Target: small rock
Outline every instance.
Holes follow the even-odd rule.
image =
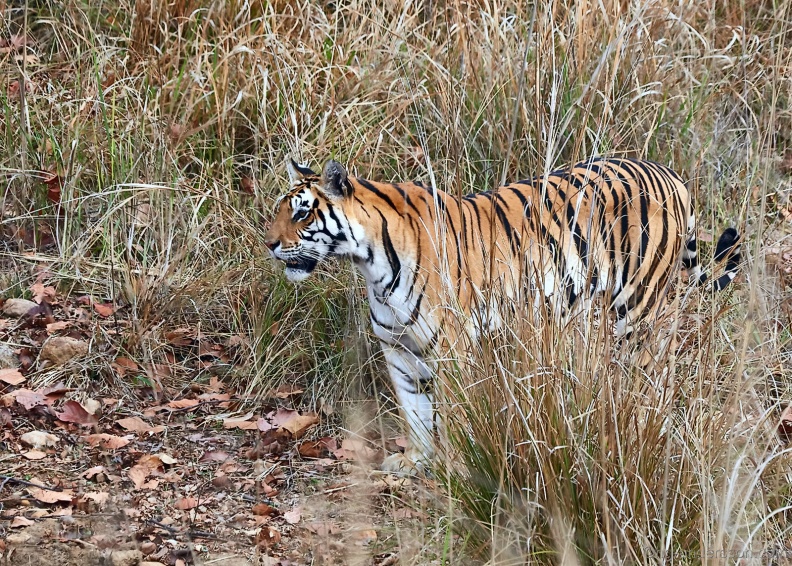
[[[58,437],[52,434],[41,431],[34,430],[21,435],[20,439],[22,443],[35,449],[39,449],[47,447],[54,446],[59,441]]]
[[[32,544],[36,542],[34,537],[29,533],[24,531],[16,533],[11,533],[6,536],[6,543],[13,546],[18,545],[22,545],[30,543]]]
[[[18,298],[8,298],[3,307],[2,311],[6,316],[18,318],[24,316],[32,309],[38,306],[35,302],[26,299]]]
[[[0,342],[0,369],[11,368],[18,368],[20,363],[18,358],[15,353],[14,349],[9,344]]]
[[[135,549],[133,550],[121,550],[113,551],[110,556],[112,566],[138,566],[143,557],[141,551]]]
[[[86,342],[69,337],[53,337],[46,341],[41,350],[40,357],[42,360],[46,360],[56,365],[61,365],[75,358],[86,355],[89,350],[88,344]]]

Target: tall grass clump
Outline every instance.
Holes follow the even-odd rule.
[[[691,303],[673,313],[682,319],[683,329],[652,321],[655,330],[646,339],[661,339],[676,331],[685,340],[696,334],[696,345],[688,351],[665,350],[657,353],[658,365],[648,371],[633,363],[628,344],[615,347],[605,326],[580,316],[566,325],[534,318],[530,312],[510,321],[505,330],[468,350],[469,354],[443,376],[446,389],[443,405],[448,461],[439,463],[439,472],[462,513],[459,525],[494,564],[552,563],[575,564],[689,564],[751,556],[757,564],[785,548],[789,530],[785,508],[789,504],[790,454],[777,439],[778,407],[761,394],[766,375],[756,369],[758,345],[745,345],[740,339],[742,322],[715,313],[716,305],[706,304],[700,317],[685,314]],[[691,302],[707,301],[697,293]]]
[[[733,294],[711,298],[680,286],[677,299],[652,330],[676,338],[677,348],[656,346],[654,367],[641,370],[614,344],[604,314],[560,325],[519,312],[506,330],[459,349],[455,359],[442,363],[441,393],[446,442],[456,464],[441,466],[439,493],[450,501],[439,524],[458,524],[479,555],[492,563],[716,563],[725,552],[780,548],[788,531],[789,461],[774,428],[790,396],[789,163],[791,133],[789,0],[495,1],[200,2],[196,0],[5,3],[0,22],[0,208],[0,291],[20,295],[41,275],[62,290],[114,301],[132,321],[110,340],[92,375],[113,376],[108,364],[120,353],[145,362],[164,363],[163,332],[185,324],[236,348],[238,388],[256,396],[283,382],[301,381],[319,399],[346,401],[356,382],[367,386],[380,375],[368,334],[360,277],[332,265],[298,288],[288,284],[265,252],[261,237],[275,197],[287,186],[281,163],[289,153],[318,166],[332,156],[360,175],[381,180],[418,178],[458,195],[535,175],[594,154],[641,156],[670,165],[691,183],[699,216],[700,242],[733,223],[744,233],[745,264]],[[449,538],[429,532],[426,545]],[[109,377],[107,387],[125,386]]]

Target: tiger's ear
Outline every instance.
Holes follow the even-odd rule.
[[[286,167],[291,183],[293,184],[308,176],[314,176],[317,174],[308,167],[299,165],[290,155],[286,160]]]
[[[325,166],[322,175],[321,181],[323,189],[330,197],[335,197],[339,198],[352,196],[352,186],[348,180],[348,175],[346,169],[339,163],[333,160],[329,160]]]

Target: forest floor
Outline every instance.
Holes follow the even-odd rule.
[[[212,564],[217,565],[396,564],[398,548],[409,548],[411,524],[425,523],[429,497],[425,482],[373,472],[383,456],[382,441],[364,438],[333,427],[334,416],[299,410],[301,389],[284,387],[272,392],[265,405],[248,402],[219,376],[233,361],[234,339],[221,345],[185,327],[168,333],[172,364],[144,365],[101,346],[118,378],[140,385],[112,398],[100,385],[76,388],[67,379],[33,386],[24,375],[32,366],[57,368],[56,375],[66,375],[100,347],[98,336],[110,337],[129,323],[113,305],[94,302],[90,297],[63,297],[39,282],[31,290],[32,299],[9,299],[3,303],[0,324],[6,360],[0,373],[0,563],[11,565],[57,564],[61,565]],[[399,450],[404,440],[396,436],[385,443],[387,449]],[[172,380],[174,375],[192,371],[192,379]]]

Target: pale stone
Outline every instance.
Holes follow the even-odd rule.
[[[40,357],[42,360],[46,360],[56,365],[61,365],[75,358],[86,355],[89,350],[88,343],[69,337],[53,337],[46,341],[41,350]]]
[[[38,306],[35,302],[26,299],[18,298],[8,298],[3,306],[2,312],[7,316],[18,318],[24,316],[32,309]]]
[[[59,441],[58,437],[52,434],[41,431],[34,430],[21,435],[20,440],[22,443],[35,449],[39,449],[54,446]]]
[[[13,348],[6,343],[0,342],[0,369],[14,368],[18,368],[20,364],[19,360]]]

